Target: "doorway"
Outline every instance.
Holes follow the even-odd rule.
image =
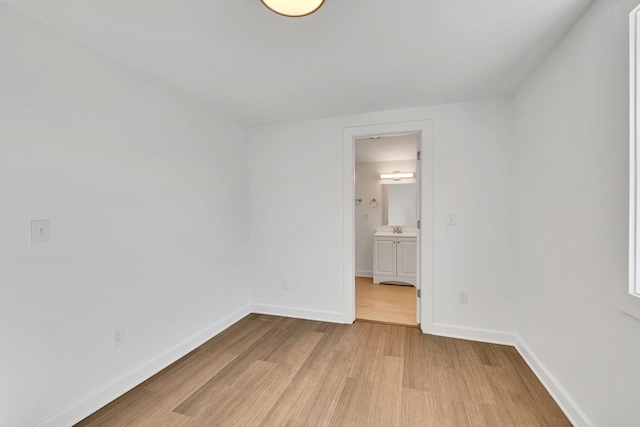
[[[355,259],[356,319],[412,326],[419,325],[417,294],[419,288],[418,265],[418,231],[417,224],[420,194],[418,190],[419,174],[417,159],[421,135],[414,133],[370,136],[355,139],[354,188]]]
[[[413,121],[379,124],[344,128],[343,133],[344,184],[343,199],[344,212],[343,231],[343,282],[344,296],[343,303],[344,323],[354,323],[356,316],[355,221],[355,145],[357,139],[409,134],[418,134],[420,154],[417,162],[418,170],[416,183],[419,194],[417,217],[419,228],[415,249],[418,253],[416,266],[417,274],[416,288],[418,292],[416,302],[416,315],[419,320],[421,330],[425,333],[433,331],[432,302],[432,263],[432,208],[433,204],[432,185],[432,125],[430,120]]]

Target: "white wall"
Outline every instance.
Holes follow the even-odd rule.
[[[382,188],[380,177],[380,173],[388,173],[396,171],[409,172],[416,172],[416,160],[399,160],[395,161],[369,162],[355,162],[355,198],[363,201],[355,204],[354,220],[355,224],[355,267],[356,275],[366,277],[373,277],[373,235],[382,224],[384,210]],[[416,178],[405,178],[401,182],[406,183],[416,182]],[[372,207],[370,201],[375,198],[379,205]],[[367,144],[365,140],[357,143]]]
[[[626,96],[625,15],[632,1],[598,1],[516,96],[516,100],[498,99],[258,127],[250,131],[248,150],[243,127],[82,48],[0,4],[0,324],[0,425],[31,425],[65,408],[81,407],[84,400],[107,387],[155,368],[248,310],[250,279],[254,310],[336,321],[343,314],[343,127],[431,119],[434,127],[433,178],[433,243],[433,321],[440,326],[515,332],[584,412],[585,424],[631,426],[640,418],[636,395],[640,381],[640,321],[618,311],[610,289],[627,285],[627,150]],[[53,239],[49,244],[29,245],[29,220],[51,218]],[[115,350],[111,346],[111,328],[125,325],[127,344]],[[457,304],[457,289],[471,290],[470,305]],[[457,213],[457,227],[445,226],[447,212]],[[281,277],[287,277],[290,289],[281,289]],[[515,106],[516,137],[511,133]]]
[[[248,262],[248,183],[246,163],[247,152],[244,128],[218,115],[202,113],[202,107],[161,88],[154,83],[76,45],[0,3],[0,237],[0,426],[30,426],[61,410],[53,424],[70,425],[79,412],[98,409],[81,403],[110,384],[134,384],[141,373],[168,361],[249,309]],[[51,219],[52,243],[31,245],[29,231],[31,219]],[[111,329],[120,326],[126,327],[126,345],[112,349]],[[93,405],[109,394],[102,393]]]
[[[343,127],[427,119],[432,119],[434,130],[433,169],[434,229],[433,277],[434,287],[434,321],[440,324],[511,331],[511,308],[513,295],[509,257],[511,252],[509,163],[511,137],[511,102],[508,98],[482,101],[276,125],[254,128],[250,133],[250,227],[252,279],[252,301],[256,309],[261,311],[334,320],[343,320],[343,181]],[[471,304],[457,304],[457,291],[460,287],[471,291]],[[458,227],[446,227],[446,212],[457,212]],[[283,276],[289,278],[289,290],[283,290],[280,283]]]
[[[627,287],[628,203],[628,157],[627,14],[634,2],[598,1],[585,15],[546,61],[519,92],[515,100],[517,113],[517,142],[514,152],[514,211],[517,296],[517,332],[586,414],[587,421],[599,426],[637,426],[640,421],[640,363],[640,320],[627,316],[616,308],[612,289]]]

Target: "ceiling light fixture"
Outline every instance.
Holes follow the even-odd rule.
[[[398,180],[404,178],[412,178],[414,177],[414,173],[407,173],[393,172],[395,173],[384,174],[380,174],[380,179],[391,179]]]
[[[278,14],[289,17],[301,17],[309,15],[316,11],[324,4],[324,0],[261,0],[264,5],[272,11]]]

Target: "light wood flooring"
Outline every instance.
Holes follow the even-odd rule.
[[[425,335],[417,328],[363,322],[347,325],[251,314],[156,375],[81,422],[77,426],[422,426],[571,426],[562,412],[513,347],[496,345]]]
[[[413,286],[391,285],[384,285],[374,284],[372,278],[356,276],[355,280],[356,286],[356,319],[375,321],[386,323],[411,326],[417,326],[416,319],[416,290]]]

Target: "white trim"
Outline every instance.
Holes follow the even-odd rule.
[[[531,369],[573,425],[577,427],[583,426],[586,427],[595,427],[595,425],[587,416],[560,383],[543,364],[540,360],[519,336],[515,334],[516,343],[515,348],[520,354]]]
[[[344,313],[319,310],[307,309],[303,309],[295,307],[280,306],[276,305],[257,304],[252,306],[252,313],[262,314],[309,320],[333,323],[344,323]]]
[[[434,335],[458,339],[483,342],[487,343],[514,346],[516,343],[516,338],[514,334],[508,332],[486,329],[434,323],[432,326],[432,330],[431,334]]]
[[[210,326],[157,356],[141,366],[126,373],[119,378],[101,387],[66,407],[54,413],[36,424],[39,427],[73,425],[85,418],[138,385],[195,349],[221,332],[251,313],[251,307],[248,305],[232,313]]]
[[[355,276],[364,277],[368,277],[373,278],[373,271],[357,270],[355,270]]]
[[[508,345],[514,347],[570,421],[575,427],[595,427],[595,425],[587,416],[560,383],[545,366],[519,335],[508,332],[442,324],[433,324],[433,335],[495,344]]]
[[[418,267],[420,282],[421,302],[420,318],[422,333],[429,333],[433,327],[434,300],[433,281],[433,240],[434,236],[433,227],[434,188],[433,167],[433,131],[431,121],[424,121],[420,139],[420,147],[421,157],[419,161],[420,178],[420,213],[421,227],[419,235],[420,247],[420,263]]]
[[[638,59],[637,50],[638,16],[640,12],[638,1],[634,1],[634,8],[624,12],[624,23],[616,27],[621,46],[628,41],[629,48],[626,54],[629,63],[627,69],[629,73],[628,86],[629,98],[629,213],[628,276],[626,286],[620,285],[612,286],[613,300],[618,309],[631,316],[640,319],[640,270],[638,266],[640,262],[640,252],[638,246],[638,239],[637,214],[636,208],[638,201],[638,185],[637,181],[638,167],[638,134],[638,89]]]
[[[636,215],[637,193],[636,147],[637,135],[636,110],[637,96],[636,89],[637,67],[637,18],[638,10],[637,8],[629,14],[629,86],[630,100],[629,104],[630,118],[629,125],[630,129],[629,160],[629,251],[629,293],[635,293],[637,279],[636,268],[637,260],[636,251],[637,247],[636,242]]]
[[[640,261],[638,249],[637,222],[637,213],[636,208],[638,201],[637,168],[638,160],[637,156],[638,134],[638,119],[637,115],[638,91],[637,79],[638,75],[638,20],[640,12],[640,5],[629,14],[629,85],[630,101],[629,105],[630,115],[630,148],[629,165],[630,183],[629,187],[630,191],[629,204],[629,293],[634,296],[640,297],[640,281],[638,265]]]
[[[432,177],[432,122],[428,119],[423,120],[389,123],[350,127],[343,128],[343,166],[344,170],[343,207],[343,287],[344,291],[343,304],[343,323],[353,323],[355,319],[355,263],[354,254],[355,250],[354,187],[355,168],[354,163],[355,139],[363,137],[417,133],[421,134],[421,192],[421,215],[420,246],[421,261],[419,266],[422,298],[421,315],[421,327],[423,332],[427,333],[431,331],[433,320],[433,313],[432,258],[433,254],[432,211],[433,204]]]
[[[416,253],[418,262],[416,264],[416,279],[415,283],[416,293],[416,323],[421,324],[422,320],[423,304],[422,283],[421,278],[423,273],[422,266],[422,235],[423,221],[431,227],[431,221],[425,222],[422,218],[422,176],[423,172],[422,155],[422,141],[423,139],[422,132],[418,134],[416,145],[416,171],[417,175],[416,184],[416,235]],[[429,166],[429,173],[431,173],[431,166]]]
[[[343,313],[269,305],[254,305],[245,307],[229,315],[197,334],[170,349],[142,366],[127,373],[118,379],[100,388],[67,407],[60,410],[35,425],[39,427],[66,425],[73,425],[146,380],[210,339],[251,313],[264,314],[335,323],[345,323]],[[442,324],[431,324],[432,335],[490,343],[514,346],[521,356],[575,427],[576,426],[595,427],[595,426],[568,393],[521,338],[517,334],[501,331]]]
[[[343,148],[344,152],[343,157],[343,235],[343,307],[344,323],[353,323],[355,320],[355,208],[353,204],[355,191],[354,187],[355,183],[355,145],[353,132],[348,132],[345,128],[343,131]]]

